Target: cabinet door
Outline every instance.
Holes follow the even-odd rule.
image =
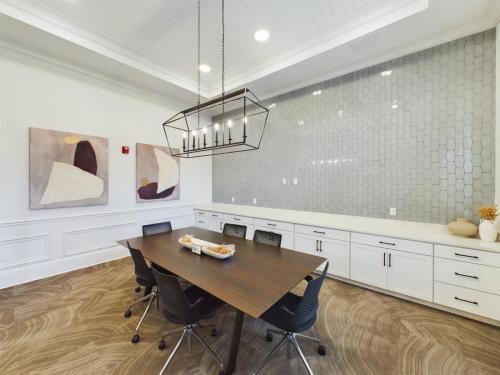
[[[298,251],[309,254],[316,255],[320,256],[319,249],[319,241],[316,237],[306,235],[296,234],[295,237],[295,250]]]
[[[338,276],[349,278],[350,276],[350,243],[345,241],[321,238],[318,238],[319,242],[319,255],[328,259],[329,263],[329,273]],[[323,271],[324,265],[321,265],[318,269]]]
[[[222,220],[216,219],[210,219],[209,224],[209,230],[214,231],[220,233],[222,233],[224,223]]]
[[[204,229],[209,229],[210,221],[209,219],[205,218],[204,217],[200,218],[197,217],[195,221],[195,226]]]
[[[432,301],[433,297],[433,257],[417,254],[391,250],[388,254],[387,264],[388,274],[388,289],[392,291],[417,298],[428,301]]]
[[[351,243],[351,279],[363,283],[385,289],[387,286],[387,269],[385,265],[387,263],[386,250],[382,248],[366,245]]]

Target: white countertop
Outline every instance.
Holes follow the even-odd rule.
[[[500,242],[491,243],[482,241],[477,238],[466,238],[453,235],[449,232],[446,225],[403,221],[355,216],[341,215],[302,211],[278,209],[263,207],[216,203],[195,205],[195,209],[217,212],[263,219],[280,221],[327,228],[392,237],[438,244],[483,250],[500,253]]]

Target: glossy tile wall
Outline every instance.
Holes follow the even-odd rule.
[[[296,91],[266,101],[266,105],[274,104],[260,151],[213,157],[213,201],[230,203],[235,196],[235,203],[252,205],[255,198],[259,206],[376,217],[387,217],[412,221],[446,223],[458,215],[477,220],[476,208],[481,204],[490,204],[494,202],[495,32],[490,30]],[[391,206],[396,208],[396,216],[389,216]]]

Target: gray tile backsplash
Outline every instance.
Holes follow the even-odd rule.
[[[260,150],[213,157],[213,201],[230,203],[233,196],[238,204],[253,204],[253,198],[261,206],[375,217],[389,217],[390,206],[397,209],[396,219],[425,222],[446,223],[458,215],[477,220],[477,209],[480,204],[490,204],[494,202],[495,32],[490,30],[385,63],[267,100],[265,105],[274,104]],[[316,90],[321,90],[321,95],[312,95]],[[298,185],[293,185],[293,178],[298,178]]]

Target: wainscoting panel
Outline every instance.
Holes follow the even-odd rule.
[[[127,256],[129,255],[128,250],[114,242],[123,239],[142,235],[142,225],[166,221],[170,221],[174,229],[194,225],[193,204],[183,204],[167,207],[138,209],[63,217],[53,217],[45,219],[23,220],[0,223],[0,289],[14,285],[27,282]]]
[[[41,235],[36,235],[3,239],[0,238],[0,269],[11,267],[26,265],[35,262],[45,261],[49,259],[49,234],[39,234]]]
[[[64,255],[69,256],[98,250],[114,246],[116,241],[128,238],[130,238],[131,233],[137,234],[137,229],[138,223],[134,222],[130,223],[127,223],[81,229],[68,231],[64,233]]]

